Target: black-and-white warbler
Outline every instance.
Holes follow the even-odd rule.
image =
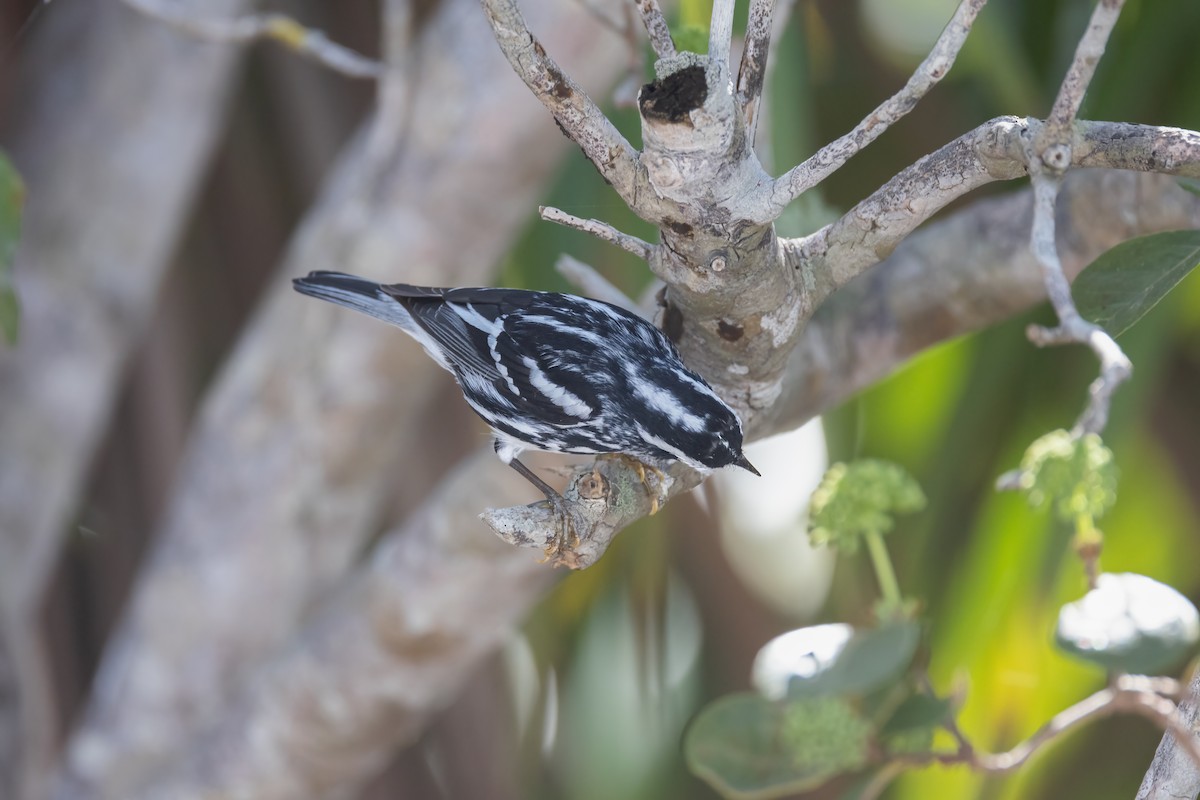
[[[685,367],[672,343],[654,325],[623,309],[600,301],[564,294],[500,288],[422,288],[403,284],[383,285],[343,273],[315,272],[293,282],[297,291],[360,311],[395,325],[412,335],[437,363],[454,374],[468,404],[495,431],[495,453],[545,494],[561,516],[563,498],[516,458],[525,449],[584,454],[622,454],[652,463],[677,459],[702,472],[734,464],[759,474],[742,453],[743,434],[740,420],[699,375]]]

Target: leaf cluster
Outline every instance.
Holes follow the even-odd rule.
[[[836,463],[829,469],[812,497],[810,512],[810,536],[814,545],[828,544],[848,553],[856,552],[864,536],[885,534],[894,527],[894,514],[918,511],[925,506],[926,498],[917,481],[899,465],[876,459],[863,459],[848,463]]]

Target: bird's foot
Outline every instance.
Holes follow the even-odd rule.
[[[650,515],[655,515],[666,502],[666,489],[668,485],[667,475],[657,467],[647,464],[634,457],[624,453],[615,453],[613,454],[604,454],[600,457],[621,461],[635,471],[651,502]],[[648,479],[648,473],[653,475],[655,479],[653,485]]]
[[[543,552],[544,557],[540,563],[550,562],[554,566],[565,566],[570,569],[580,568],[579,557],[575,550],[581,542],[573,522],[573,518],[568,501],[559,494],[547,495],[545,502],[554,513],[559,527],[554,536]]]

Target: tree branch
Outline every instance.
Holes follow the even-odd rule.
[[[1088,87],[1124,4],[1124,0],[1099,0],[1093,11],[1088,28],[1078,43],[1072,63],[1060,87],[1045,127],[1036,148],[1043,154],[1050,147],[1057,145],[1069,145],[1072,129]],[[1052,163],[1047,162],[1047,166],[1054,167]]]
[[[658,57],[663,59],[670,58],[676,55],[676,50],[667,24],[657,0],[634,0],[636,4],[648,34],[651,45]]]
[[[787,264],[802,272],[801,283],[814,292],[818,302],[875,265],[919,226],[952,201],[992,181],[1019,178],[1026,173],[1027,142],[1039,135],[1043,124],[1037,120],[1002,117],[987,122],[906,168],[835,222],[804,238],[779,240]],[[1075,143],[1071,150],[1075,166],[1137,169],[1189,177],[1200,175],[1200,134],[1179,129],[1103,122],[1078,122],[1075,131]]]
[[[709,34],[708,54],[709,60],[724,66],[726,73],[728,73],[733,31],[733,20],[735,9],[735,0],[713,0]]]
[[[52,6],[32,31],[19,68],[26,80],[10,111],[6,145],[31,188],[13,274],[24,309],[20,347],[0,350],[0,531],[0,657],[0,672],[14,675],[21,730],[0,731],[0,751],[10,744],[20,748],[27,786],[2,785],[18,778],[18,769],[0,775],[0,796],[16,798],[34,793],[33,785],[51,768],[62,712],[51,692],[52,672],[40,633],[44,595],[129,358],[149,320],[191,204],[226,118],[224,113],[240,48],[218,48],[162,34],[162,27],[119,6],[68,3]],[[241,13],[249,2],[225,0],[215,3],[180,2],[181,8],[211,7],[222,13]],[[86,31],[83,47],[62,48],[64,31]],[[18,757],[0,752],[0,762]],[[0,719],[6,729],[14,720]]]
[[[745,117],[748,136],[753,143],[757,126],[757,111],[763,90],[768,62],[769,47],[774,30],[772,20],[776,0],[751,0],[748,16],[745,40],[737,76],[737,94]]]
[[[831,297],[809,323],[789,361],[781,399],[757,435],[791,429],[887,376],[904,362],[929,346],[985,327],[1015,315],[1045,298],[1045,287],[1027,242],[1034,209],[1031,190],[983,201],[915,232],[877,267],[855,279]],[[1133,236],[1168,230],[1200,228],[1200,200],[1179,188],[1171,178],[1120,171],[1074,171],[1066,180],[1059,207],[1060,252],[1068,277],[1073,277],[1100,254]]]
[[[898,759],[899,763],[913,765],[933,763],[964,764],[976,770],[991,774],[1005,774],[1018,769],[1048,743],[1088,722],[1121,713],[1127,713],[1147,717],[1179,742],[1195,766],[1200,766],[1200,743],[1195,740],[1181,723],[1173,703],[1153,692],[1125,687],[1119,679],[1116,685],[1099,691],[1057,714],[1032,736],[1009,750],[1001,753],[983,753],[971,746],[956,728],[954,732],[959,741],[959,751],[946,753],[940,752],[920,753]]]
[[[300,55],[309,58],[338,73],[354,78],[377,78],[382,74],[383,64],[329,40],[323,31],[306,27],[287,15],[276,13],[219,19],[195,17],[159,0],[122,0],[126,5],[147,16],[199,38],[214,42],[237,44],[246,44],[260,39],[276,41]]]
[[[81,786],[91,795],[115,797],[188,751],[190,737],[228,712],[233,690],[262,658],[286,640],[309,605],[343,577],[371,534],[383,506],[413,506],[437,478],[438,448],[427,444],[420,426],[406,425],[431,401],[441,373],[404,335],[383,325],[295,296],[289,277],[329,266],[386,279],[443,285],[483,283],[555,167],[554,153],[566,143],[537,113],[537,105],[518,81],[479,80],[479,75],[505,74],[486,22],[469,0],[441,3],[407,52],[421,78],[410,83],[408,136],[375,135],[376,127],[404,117],[380,113],[352,143],[293,242],[287,262],[203,404],[155,550],[147,559],[122,625],[111,639],[85,716],[71,742],[59,797]],[[593,37],[571,52],[583,84],[597,90],[621,68],[620,42]],[[573,5],[538,4],[537,19],[549,32],[577,26],[585,11]],[[427,450],[424,469],[396,472],[396,463]],[[403,143],[376,161],[370,142]],[[420,255],[402,260],[407,273],[397,274],[397,252]],[[440,164],[437,181],[427,179],[430,163]],[[509,121],[499,128],[485,123],[500,117]],[[497,148],[514,155],[497,162]]]
[[[478,504],[499,503],[522,490],[522,479],[497,461],[490,448],[482,448],[452,471],[408,522],[387,533],[375,547],[368,562],[360,566],[287,645],[253,677],[222,722],[189,746],[169,771],[129,794],[142,800],[229,797],[290,800],[347,792],[384,766],[397,749],[414,741],[430,718],[450,703],[484,658],[509,638],[524,616],[553,583],[556,576],[529,553],[503,545],[476,518]]]
[[[1178,720],[1187,733],[1186,737],[1171,731],[1164,734],[1136,796],[1136,800],[1178,800],[1182,798],[1195,798],[1200,791],[1200,770],[1193,758],[1192,749],[1186,746],[1188,739],[1194,744],[1200,736],[1200,673],[1196,673],[1188,686],[1187,695],[1178,707]]]
[[[568,281],[581,289],[582,294],[610,303],[640,316],[644,313],[636,303],[591,266],[567,254],[562,254],[557,260],[555,265],[558,272]]]
[[[489,447],[482,447],[455,470],[447,482],[407,524],[396,528],[376,546],[370,565],[356,571],[352,585],[320,609],[297,642],[257,675],[232,714],[191,749],[180,773],[162,777],[142,798],[185,798],[218,794],[292,798],[356,780],[375,766],[389,747],[411,740],[429,715],[451,700],[489,646],[494,648],[548,587],[554,574],[521,550],[492,547],[471,519],[480,504],[502,502],[520,487],[520,479],[498,464]],[[909,341],[924,337],[928,343],[978,327],[1037,301],[1043,290],[1026,243],[1031,210],[1028,193],[980,203],[914,236],[876,271],[847,287],[814,321],[801,343],[810,355],[817,352],[811,341],[832,339],[833,328],[853,330],[867,339],[845,334],[845,347],[793,380],[797,384],[840,385],[840,390],[823,395],[823,403],[840,402],[860,377],[864,358],[881,346],[885,320],[901,328]],[[1073,174],[1065,189],[1067,239],[1081,249],[1063,251],[1069,267],[1077,268],[1112,241],[1158,228],[1200,226],[1200,201],[1160,177],[1094,173]],[[594,502],[610,510],[610,524],[623,512],[635,517],[649,509],[646,489],[619,459],[602,459],[572,480],[585,505]],[[961,323],[938,325],[937,308],[964,311]],[[887,366],[874,366],[876,379],[913,353],[895,349]],[[1145,693],[1176,688],[1138,681],[1122,688]],[[981,262],[971,264],[961,257],[965,241],[977,246]],[[692,478],[672,470],[672,494],[682,491]],[[1135,218],[1127,213],[1132,198],[1141,198],[1145,206]],[[282,774],[270,766],[280,756],[291,768]],[[763,427],[761,434],[791,423],[781,418]],[[536,518],[541,509],[523,506]],[[881,302],[896,301],[881,312]]]
[[[1123,0],[1100,0],[1095,8],[1087,31],[1078,43],[1074,59],[1061,85],[1049,118],[1028,149],[1026,160],[1031,176],[1035,199],[1035,213],[1031,233],[1031,248],[1041,267],[1049,298],[1059,320],[1058,328],[1049,329],[1032,325],[1028,331],[1029,340],[1040,346],[1082,343],[1091,347],[1100,362],[1100,374],[1089,388],[1089,401],[1074,428],[1076,434],[1101,433],[1107,424],[1111,398],[1117,387],[1132,375],[1132,364],[1111,335],[1098,326],[1081,318],[1071,296],[1070,287],[1058,256],[1055,229],[1055,205],[1063,176],[1073,163],[1072,136],[1078,110],[1123,5]]]
[[[609,224],[593,219],[583,219],[569,214],[557,208],[545,206],[539,206],[539,213],[542,219],[591,234],[604,241],[617,246],[645,261],[650,260],[654,246],[632,235],[621,232]]]
[[[496,40],[509,63],[532,93],[551,113],[566,135],[577,143],[602,176],[628,204],[633,201],[638,168],[638,153],[624,138],[593,101],[549,56],[530,30],[514,0],[481,0]]]
[[[962,0],[951,20],[938,39],[930,53],[909,79],[904,88],[875,109],[850,132],[822,148],[814,155],[776,180],[771,198],[772,218],[777,218],[791,201],[821,182],[915,107],[918,101],[948,73],[968,35],[975,19],[987,0]]]
[[[913,235],[890,257],[833,296],[808,323],[789,359],[777,403],[748,416],[748,434],[752,440],[795,427],[889,374],[914,354],[937,342],[981,328],[1020,312],[1046,296],[1027,245],[1032,206],[1028,192],[982,203]],[[1110,246],[1141,233],[1200,226],[1200,202],[1165,178],[1124,173],[1086,172],[1073,176],[1063,238],[1072,276]],[[594,563],[621,529],[650,511],[652,492],[628,466],[615,459],[580,468],[569,483],[566,496],[578,504],[574,525],[582,541],[575,550],[579,567]],[[521,546],[544,550],[558,529],[553,513],[538,505],[489,510],[483,517],[504,539]],[[666,499],[696,487],[703,477],[676,463],[667,471]]]

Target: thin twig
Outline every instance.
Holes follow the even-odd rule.
[[[574,216],[554,207],[542,206],[538,208],[542,219],[553,222],[588,233],[602,240],[615,245],[648,262],[654,246],[639,238],[622,232],[607,223],[593,219],[585,219]]]
[[[1058,327],[1051,329],[1031,325],[1026,334],[1035,345],[1042,346],[1076,343],[1087,344],[1100,360],[1100,375],[1090,386],[1088,403],[1073,429],[1074,434],[1101,433],[1106,426],[1112,397],[1118,386],[1132,375],[1132,364],[1113,338],[1099,326],[1082,319],[1075,305],[1057,253],[1055,230],[1055,208],[1062,177],[1073,161],[1072,143],[1076,117],[1108,38],[1119,16],[1124,0],[1100,0],[1094,11],[1087,31],[1080,40],[1072,63],[1061,85],[1050,117],[1027,151],[1027,159],[1035,196],[1034,217],[1031,234],[1031,249],[1042,270],[1048,296],[1059,319]]]
[[[735,5],[735,0],[714,0],[710,24],[708,54],[709,58],[728,67],[732,41],[733,20]]]
[[[1105,688],[1060,712],[1030,737],[1009,750],[1001,753],[988,753],[977,750],[956,727],[952,729],[959,749],[949,752],[934,751],[899,757],[893,764],[924,765],[931,763],[966,765],[978,771],[993,774],[1009,773],[1024,765],[1043,747],[1060,736],[1090,721],[1120,713],[1131,713],[1149,718],[1165,731],[1172,733],[1196,763],[1200,766],[1200,743],[1180,719],[1174,703],[1154,692],[1123,688],[1119,681],[1116,686]]]
[[[596,104],[549,56],[529,28],[514,0],[481,0],[497,42],[510,65],[538,100],[551,112],[564,133],[576,143],[604,178],[628,204],[633,201],[637,164],[637,153]]]
[[[824,147],[808,159],[775,181],[774,204],[778,215],[796,197],[821,182],[916,106],[918,101],[948,73],[969,33],[975,19],[987,0],[962,0],[951,20],[941,34],[930,53],[909,79],[904,88],[875,109],[850,132]]]
[[[1076,310],[1074,317],[1070,317],[1052,329],[1039,326],[1029,326],[1027,336],[1034,344],[1041,346],[1080,343],[1087,344],[1096,355],[1100,363],[1099,375],[1088,387],[1088,402],[1072,430],[1073,434],[1101,433],[1106,427],[1111,405],[1111,399],[1117,388],[1132,376],[1132,363],[1114,339],[1101,327],[1082,319]],[[1061,265],[1056,268],[1061,272]]]
[[[669,58],[677,54],[670,31],[657,0],[635,0],[638,9],[646,29],[652,47],[659,58]]]
[[[971,765],[983,771],[993,773],[1005,773],[1015,770],[1026,762],[1043,746],[1055,738],[1093,719],[1108,716],[1120,710],[1116,701],[1119,694],[1116,690],[1105,688],[1057,714],[1031,737],[1006,752],[993,754],[971,750]]]
[[[559,255],[555,265],[558,272],[568,281],[578,287],[587,296],[615,305],[642,317],[642,311],[634,301],[591,266],[567,254]]]
[[[753,142],[757,125],[759,104],[763,90],[769,55],[769,48],[774,28],[772,19],[776,0],[751,0],[747,23],[747,29],[737,79],[737,92],[746,122],[747,134]]]
[[[122,0],[126,5],[147,16],[160,21],[198,38],[221,43],[246,43],[260,39],[268,39],[281,43],[298,54],[310,58],[343,75],[358,78],[378,78],[383,72],[383,64],[329,40],[323,31],[306,27],[291,17],[277,13],[243,16],[230,19],[200,19],[181,14],[160,0]]]
[[[1177,679],[1165,676],[1123,675],[1118,675],[1117,684],[1121,689],[1155,694],[1178,701],[1182,696],[1185,688],[1183,683]]]
[[[1124,0],[1100,0],[1094,10],[1087,30],[1078,43],[1073,61],[1062,83],[1042,134],[1042,142],[1070,144],[1070,132],[1096,68],[1123,7]]]

